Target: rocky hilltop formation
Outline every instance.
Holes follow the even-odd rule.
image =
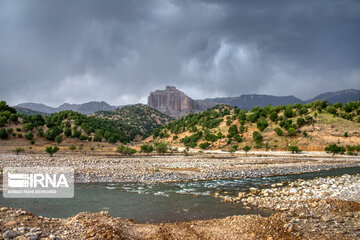
[[[201,111],[203,109],[196,101],[192,99],[182,92],[177,89],[173,86],[166,86],[165,90],[158,90],[151,92],[148,98],[148,106],[156,109],[161,112],[166,114],[172,117],[178,118],[187,115],[187,114]]]

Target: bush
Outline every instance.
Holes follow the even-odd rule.
[[[69,150],[74,151],[72,150],[76,150],[76,146],[74,145],[70,145],[69,148]]]
[[[245,153],[249,152],[251,149],[251,147],[247,145],[242,148],[243,150],[244,152],[245,150]]]
[[[260,145],[262,143],[263,137],[260,132],[256,131],[254,132],[253,133],[253,140],[257,143],[255,144]]]
[[[141,148],[140,152],[149,153],[153,152],[154,148],[152,145],[148,144],[144,144],[140,146],[140,150]]]
[[[71,137],[72,133],[71,128],[66,128],[64,131],[65,136],[70,137]]]
[[[22,131],[26,132],[31,131],[32,131],[32,130],[34,127],[32,123],[25,123],[22,127]]]
[[[207,149],[211,144],[208,142],[204,142],[200,144],[199,143],[199,147],[202,149]]]
[[[207,142],[208,141],[214,142],[218,140],[218,136],[217,136],[214,134],[206,133],[208,134],[205,134],[204,138]]]
[[[234,138],[238,143],[242,142],[243,139],[242,138],[239,134],[236,134],[234,137]]]
[[[288,129],[288,132],[289,136],[295,136],[296,135],[296,131],[295,128],[291,127]]]
[[[5,129],[0,129],[0,138],[2,139],[6,139],[8,137],[8,133],[7,132]]]
[[[34,137],[32,132],[29,132],[24,135],[27,140],[32,140],[33,138]]]
[[[60,149],[56,146],[53,147],[49,146],[45,148],[45,150],[50,156],[51,157],[52,157],[54,153],[55,153]]]
[[[132,148],[126,146],[122,144],[119,146],[118,146],[116,151],[119,153],[121,153],[123,155],[132,155],[136,153],[136,150]]]
[[[25,149],[20,147],[18,147],[13,150],[12,151],[16,153],[17,156],[20,152],[26,151],[25,150]]]
[[[293,145],[289,145],[291,146],[288,146],[288,149],[292,154],[296,153],[300,153],[301,151],[298,146]]]
[[[298,117],[297,122],[298,127],[303,127],[301,126],[305,125],[306,122],[305,122],[304,118],[299,118]]]
[[[277,134],[279,136],[283,136],[283,131],[278,127],[277,126],[274,130]]]
[[[33,139],[31,139],[30,142],[30,144],[34,145],[35,144],[35,140]]]
[[[55,137],[55,142],[56,140],[57,144],[60,144],[62,142],[62,138],[61,135],[59,135]]]
[[[44,137],[44,132],[42,127],[39,127],[37,130],[37,136],[40,137]]]
[[[266,118],[260,118],[257,122],[257,127],[260,131],[264,131],[268,126],[268,122],[264,119]]]
[[[341,146],[339,146],[336,144],[330,144],[329,146],[325,148],[325,151],[328,153],[332,153],[334,157],[335,154],[341,153],[339,154],[344,154],[345,150],[345,148]]]
[[[159,143],[155,143],[155,149],[157,153],[162,154],[166,153],[168,150],[168,145],[166,143],[162,142],[157,142]]]
[[[238,133],[238,129],[236,125],[233,125],[229,127],[228,132],[230,136],[228,137],[231,137]]]

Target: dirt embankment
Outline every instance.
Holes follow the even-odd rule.
[[[257,239],[274,240],[282,239],[286,240],[307,239],[360,239],[360,203],[329,199],[326,200],[310,200],[308,208],[300,207],[291,212],[282,212],[276,213],[267,218],[253,215],[227,217],[223,219],[219,219],[185,222],[154,224],[139,224],[129,220],[111,217],[107,212],[93,213],[81,213],[73,217],[63,219],[45,218],[36,216],[23,210],[4,207],[0,208],[0,220],[1,236],[5,238],[13,235],[15,239],[101,239],[190,239]]]

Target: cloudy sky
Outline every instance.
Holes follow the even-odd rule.
[[[360,0],[274,0],[252,1],[236,0],[232,1],[160,0],[124,1],[112,0],[56,1],[0,0],[0,98],[13,105],[23,102],[40,102],[54,106],[67,102],[78,103],[94,100],[103,100],[114,105],[145,102],[150,91],[163,88],[167,85],[174,85],[195,99],[222,96],[238,96],[242,94],[257,93],[280,95],[294,95],[303,99],[310,98],[319,93],[350,88],[360,89]]]

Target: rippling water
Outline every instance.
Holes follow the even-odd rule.
[[[76,184],[75,189],[75,197],[71,199],[5,199],[1,196],[0,201],[0,205],[26,209],[35,214],[50,217],[67,217],[75,215],[80,212],[85,211],[97,212],[102,211],[108,211],[113,217],[130,218],[138,222],[166,222],[186,220],[218,218],[234,215],[251,214],[260,214],[266,216],[272,213],[270,211],[258,210],[246,210],[241,204],[227,203],[222,202],[217,198],[210,196],[220,191],[230,195],[235,194],[240,191],[247,191],[250,187],[263,188],[277,182],[281,182],[292,181],[298,179],[312,179],[316,177],[336,176],[346,174],[353,174],[360,173],[360,167],[356,167],[311,173],[292,175],[257,178],[200,181],[192,182],[156,183],[98,183]]]

